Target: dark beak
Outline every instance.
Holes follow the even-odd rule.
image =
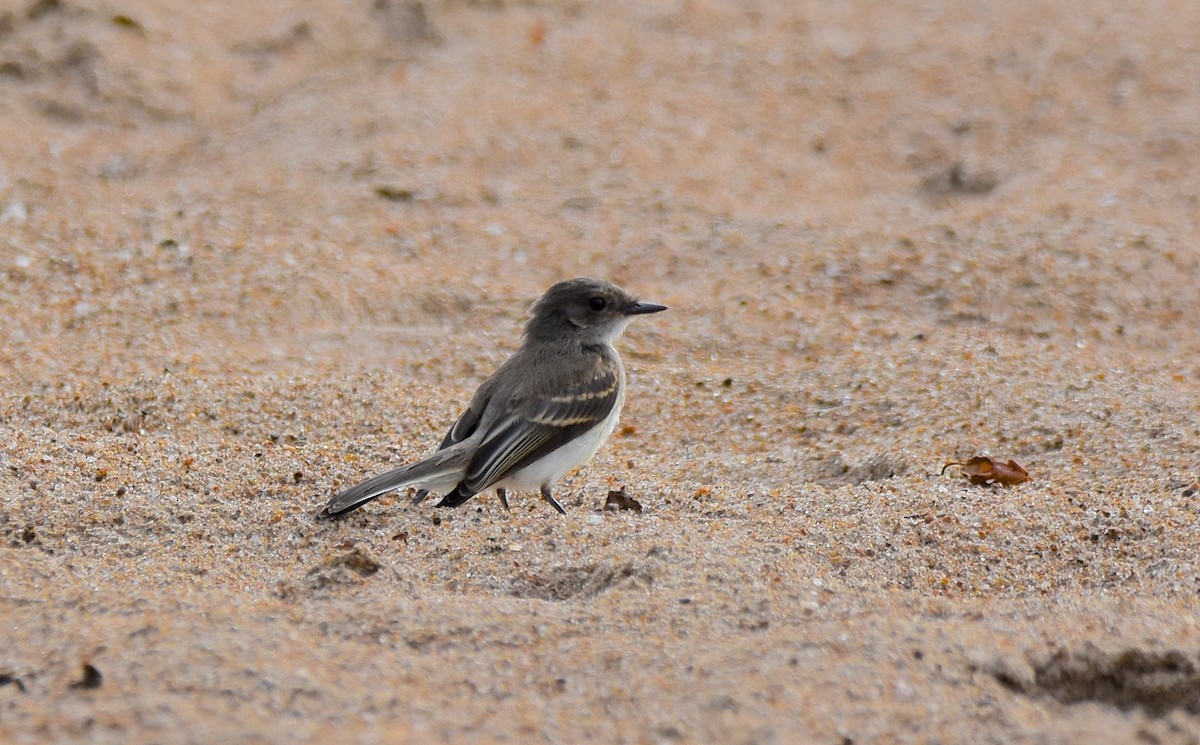
[[[667,306],[658,304],[638,301],[624,309],[624,315],[636,315],[654,313],[668,310]]]

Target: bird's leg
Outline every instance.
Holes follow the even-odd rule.
[[[504,507],[507,512],[510,508],[507,498],[506,492],[504,488],[497,488],[496,493]]]
[[[548,485],[543,485],[541,488],[541,496],[561,514],[565,515],[566,514],[565,510],[555,498],[554,498]]]
[[[412,502],[413,505],[419,504],[429,495],[429,490],[421,489],[416,492],[413,497]]]

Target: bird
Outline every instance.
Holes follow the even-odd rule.
[[[626,383],[625,369],[614,345],[634,317],[668,310],[665,305],[643,301],[607,280],[584,277],[554,283],[532,306],[519,349],[479,386],[468,406],[452,425],[437,450],[424,459],[388,471],[353,486],[332,497],[317,516],[325,520],[343,516],[392,491],[415,487],[414,505],[433,493],[441,496],[438,507],[458,507],[480,492],[494,488],[507,509],[507,490],[538,490],[545,501],[561,514],[567,513],[553,495],[551,485],[579,466],[588,463],[616,428],[624,402]]]

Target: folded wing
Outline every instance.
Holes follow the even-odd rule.
[[[602,423],[618,403],[620,395],[619,384],[620,368],[615,364],[606,364],[599,367],[593,377],[554,395],[533,396],[512,402],[507,413],[489,429],[467,466],[460,490],[478,493]]]

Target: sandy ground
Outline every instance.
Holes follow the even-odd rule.
[[[1190,2],[861,2],[364,0],[251,2],[8,0],[0,12],[0,741],[17,743],[498,742],[721,743],[1200,743],[1200,248],[1200,16]],[[554,281],[580,274],[607,277],[672,311],[636,321],[622,342],[631,388],[620,430],[596,460],[559,486],[565,518],[530,494],[514,495],[510,514],[488,495],[452,511],[387,497],[332,525],[312,518],[332,492],[431,449],[481,380],[515,348],[528,304]],[[941,465],[978,454],[1017,460],[1033,477],[1015,488],[974,486]],[[602,510],[608,490],[624,486],[643,512]]]

